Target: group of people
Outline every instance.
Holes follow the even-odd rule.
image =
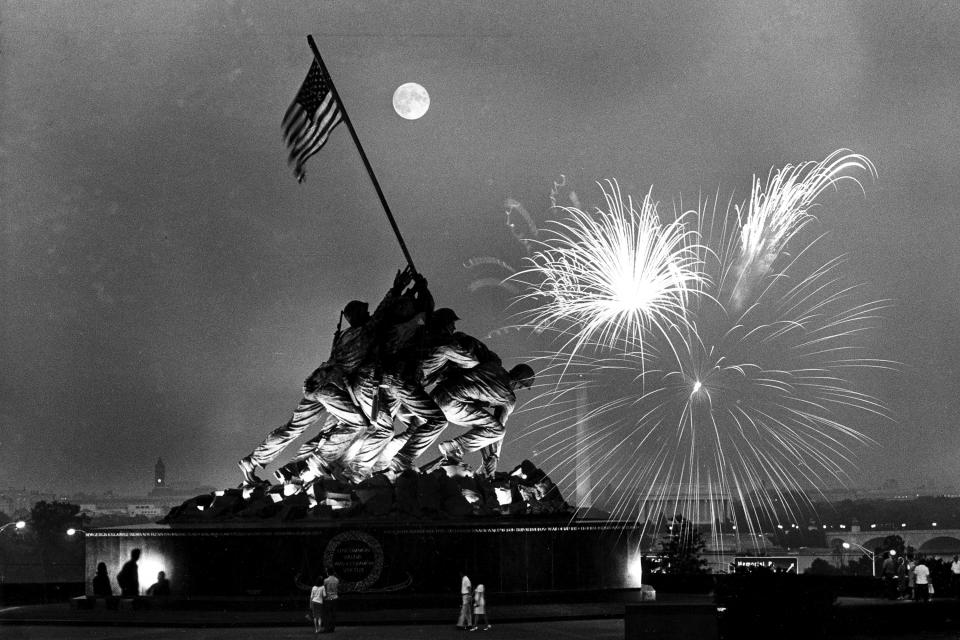
[[[931,579],[931,573],[922,556],[909,554],[905,557],[891,550],[883,561],[882,566],[882,579],[884,583],[886,597],[890,599],[928,602],[933,592],[933,583]],[[960,568],[960,564],[955,557],[954,565]]]
[[[125,562],[116,577],[117,583],[121,590],[120,596],[124,598],[134,598],[140,596],[140,588],[138,563],[141,553],[141,549],[133,549],[129,560]],[[99,561],[96,573],[92,580],[92,590],[95,597],[110,597],[114,595],[107,569],[106,563]],[[170,583],[166,576],[165,572],[161,570],[157,576],[157,581],[147,589],[146,595],[154,597],[165,597],[171,594]]]
[[[485,588],[483,584],[479,582],[474,588],[469,577],[464,571],[460,573],[461,581],[461,610],[455,627],[460,630],[474,631],[478,629],[486,631],[491,628],[487,617]]]
[[[275,476],[293,494],[322,476],[357,482],[379,472],[398,474],[415,467],[413,462],[434,444],[449,422],[468,428],[467,432],[438,444],[439,463],[460,463],[467,452],[481,451],[480,473],[491,477],[497,468],[507,420],[517,403],[515,390],[532,386],[535,372],[525,363],[506,371],[500,358],[478,339],[456,330],[457,314],[450,308],[436,308],[425,279],[409,268],[398,272],[390,290],[371,315],[367,302],[353,300],[340,313],[349,325],[344,331],[338,323],[330,356],[304,383],[302,398],[289,421],[273,431],[239,463],[245,487],[269,485],[255,473],[276,459],[288,444],[323,417],[321,432],[304,444],[291,461],[277,469]]]
[[[334,570],[330,568],[324,573],[318,574],[311,585],[304,584],[299,573],[294,579],[299,588],[309,591],[308,605],[309,609],[308,617],[313,621],[315,633],[331,633],[335,631],[337,602],[339,598],[339,580]]]

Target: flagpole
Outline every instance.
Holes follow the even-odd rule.
[[[334,98],[339,105],[345,122],[375,189],[408,264],[413,272],[417,271],[381,188],[350,119],[343,102],[340,98],[335,85],[323,61],[312,35],[307,35],[307,39],[311,49],[326,78],[330,79],[329,86]]]

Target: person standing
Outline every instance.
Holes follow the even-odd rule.
[[[960,597],[960,556],[955,555],[951,564],[950,569],[951,572],[950,577],[951,582],[950,583],[951,593],[956,597]]]
[[[884,587],[885,597],[889,599],[896,599],[896,567],[894,557],[896,551],[890,550],[887,555],[882,564],[882,578]]]
[[[327,578],[323,581],[324,595],[322,610],[322,616],[323,624],[321,632],[334,632],[336,624],[336,614],[339,585],[339,580],[333,568],[327,569]]]
[[[909,580],[907,563],[903,556],[898,556],[896,562],[897,596],[897,600],[903,600],[908,598],[908,584]]]
[[[142,552],[138,547],[131,550],[130,559],[123,565],[121,570],[117,576],[117,582],[121,590],[121,597],[128,598],[136,597],[140,595],[138,568],[137,560],[138,561]]]
[[[907,564],[908,582],[907,597],[911,600],[916,600],[916,594],[915,571],[916,563],[912,555],[909,555]]]
[[[113,595],[112,589],[108,575],[106,563],[100,561],[97,566],[97,571],[92,581],[92,589],[95,597],[109,597]]]
[[[456,627],[461,630],[468,630],[472,625],[472,584],[469,578],[465,572],[461,572],[461,585],[460,589],[461,597],[461,608]]]
[[[930,596],[929,590],[930,584],[930,570],[924,563],[922,558],[918,558],[916,566],[914,570],[915,574],[916,592],[916,599],[923,602],[929,602]]]
[[[320,633],[322,629],[321,621],[322,619],[322,607],[325,594],[324,583],[325,573],[320,572],[311,584],[304,583],[301,579],[302,574],[298,573],[294,578],[294,582],[298,589],[308,592],[308,612],[305,616],[313,622],[315,633]]]
[[[485,631],[491,628],[486,614],[485,591],[484,585],[480,583],[475,588],[473,596],[473,612],[474,616],[472,630],[479,628]]]
[[[324,575],[318,574],[310,591],[310,609],[311,615],[314,625],[315,633],[320,633],[322,629],[323,609],[325,598]]]

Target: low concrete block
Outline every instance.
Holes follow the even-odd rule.
[[[668,603],[647,602],[639,604],[626,604],[625,619],[625,640],[676,640],[680,638],[687,640],[719,640],[719,630],[716,606],[711,604],[689,603]]]

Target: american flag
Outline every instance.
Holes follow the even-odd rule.
[[[330,133],[342,119],[342,110],[331,88],[332,83],[315,59],[306,77],[294,100],[285,114],[282,124],[285,141],[290,150],[289,161],[293,165],[298,182],[302,182],[305,176],[304,165],[309,158],[321,149],[328,139]]]

